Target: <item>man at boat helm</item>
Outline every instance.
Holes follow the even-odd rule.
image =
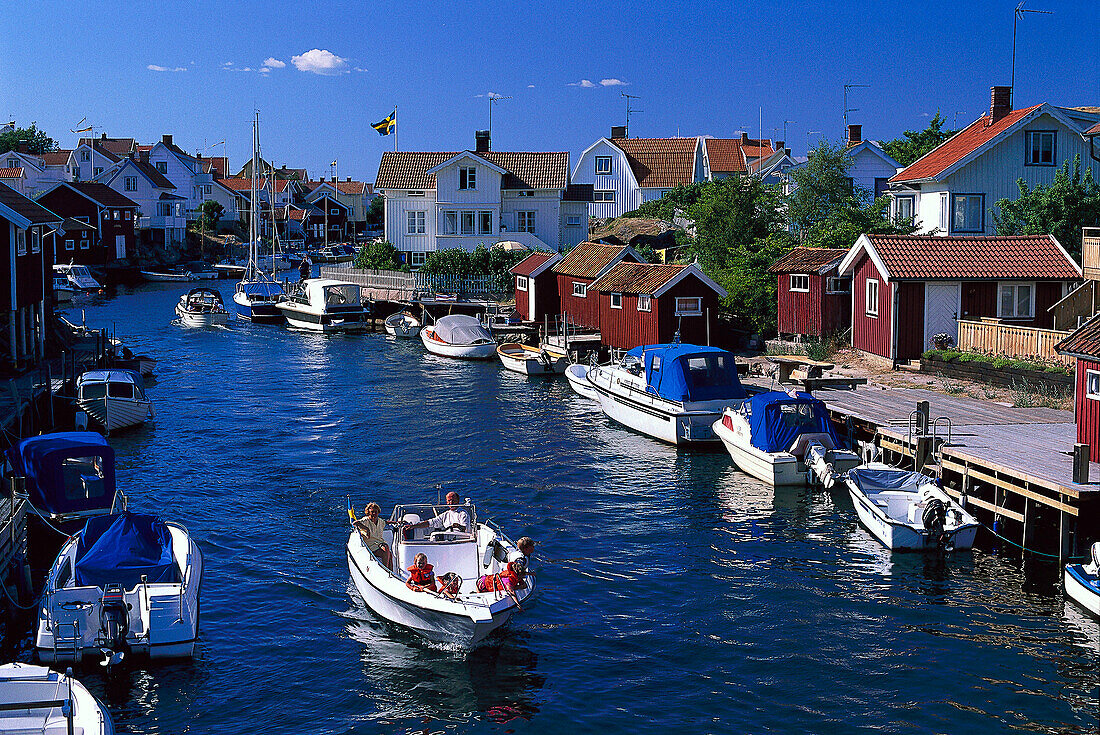
[[[470,522],[468,512],[457,507],[461,501],[458,493],[452,491],[447,494],[446,498],[449,508],[431,519],[411,524],[406,527],[407,531],[418,528],[429,527],[439,530],[448,531],[470,532]]]

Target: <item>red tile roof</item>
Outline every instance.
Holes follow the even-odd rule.
[[[594,278],[625,249],[625,246],[615,246],[585,241],[579,244],[569,251],[562,260],[552,267],[553,272],[561,274],[585,278]]]
[[[43,160],[44,164],[48,166],[66,165],[72,152],[71,150],[59,150],[41,154],[40,156]]]
[[[1100,136],[1100,123],[1098,123],[1086,131],[1084,135],[1088,137],[1096,136]]]
[[[824,274],[836,267],[847,253],[847,249],[814,248],[808,247],[796,247],[769,267],[768,271],[772,273]]]
[[[63,184],[83,194],[101,206],[116,208],[138,208],[137,203],[103,183],[74,181],[72,182],[64,182]]]
[[[711,172],[725,173],[746,172],[749,161],[763,157],[769,157],[774,153],[770,140],[755,140],[751,139],[743,147],[741,139],[729,139],[705,138],[704,143]]]
[[[985,114],[952,137],[892,177],[889,181],[898,182],[934,178],[956,163],[983,146],[1014,125],[1024,117],[1042,105],[1035,106],[1013,111],[993,124],[989,115]]]
[[[687,266],[668,264],[645,264],[621,262],[610,269],[607,273],[592,284],[588,289],[600,292],[609,292],[635,294],[652,294],[679,274]]]
[[[477,153],[466,151],[508,171],[501,180],[501,189],[565,189],[569,182],[569,152],[489,152]],[[380,189],[430,190],[435,188],[435,176],[426,172],[459,154],[458,152],[384,152],[380,164],[374,187]]]
[[[1100,315],[1096,315],[1059,343],[1053,348],[1059,353],[1100,360]]]
[[[13,167],[9,168],[0,168],[0,178],[22,178],[24,171],[23,167]]]
[[[697,138],[614,138],[609,141],[622,150],[626,155],[639,186],[649,188],[671,188],[678,185],[693,183],[695,176],[695,154]]]
[[[240,192],[251,192],[252,183],[250,178],[218,178],[218,183],[233,191]],[[291,182],[287,180],[275,179],[275,189],[277,193],[283,192]],[[264,190],[266,184],[261,179],[257,183],[258,190]]]
[[[1081,279],[1081,273],[1074,262],[1059,246],[1051,235],[999,237],[958,237],[866,235],[894,280],[959,279],[1029,279],[1072,280]]]
[[[337,183],[338,189],[341,194],[350,195],[361,195],[368,192],[368,187],[364,182],[354,181],[342,181]],[[329,181],[308,181],[302,183],[311,193],[319,187],[325,185],[332,187],[333,182]]]
[[[510,269],[510,272],[515,275],[529,276],[537,269],[553,257],[552,253],[534,252],[521,261]]]

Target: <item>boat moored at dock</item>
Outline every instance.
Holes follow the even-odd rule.
[[[477,318],[471,316],[455,314],[442,317],[433,325],[425,326],[420,332],[421,339],[426,349],[433,354],[460,359],[479,360],[491,359],[496,353],[496,344],[491,334]]]
[[[66,276],[58,275],[55,274],[52,281],[52,286],[54,299],[59,303],[70,302],[77,290],[71,284]]]
[[[362,303],[360,287],[354,283],[326,278],[311,278],[305,280],[285,299],[278,302],[276,306],[286,319],[288,326],[295,329],[328,333],[364,331],[368,326],[369,309]]]
[[[73,263],[67,264],[57,264],[53,265],[53,271],[55,275],[64,277],[73,288],[80,291],[98,291],[104,287],[93,276],[87,266]]]
[[[1100,542],[1094,542],[1090,548],[1090,558],[1088,563],[1066,565],[1064,575],[1064,585],[1067,596],[1095,617],[1100,618]]]
[[[112,719],[106,707],[79,681],[74,678],[71,668],[63,674],[43,666],[21,663],[11,663],[0,666],[0,732],[13,734],[70,735],[112,735],[115,731]]]
[[[119,369],[85,371],[78,379],[76,385],[77,395],[76,402],[79,409],[109,432],[144,423],[153,413],[151,401],[146,397],[143,379],[138,371]]]
[[[593,401],[599,402],[599,394],[588,380],[588,373],[590,366],[580,363],[572,363],[564,371],[565,376],[574,392],[583,397]]]
[[[497,346],[497,354],[501,362],[506,369],[525,375],[558,375],[563,373],[568,365],[568,355],[563,351],[546,347],[538,348],[516,343],[508,343]]]
[[[384,329],[388,335],[404,339],[413,339],[417,337],[422,327],[421,321],[410,313],[403,311],[391,315],[384,320]]]
[[[182,267],[172,267],[153,270],[142,270],[141,275],[147,280],[153,282],[188,282],[198,280],[198,277],[194,274]]]

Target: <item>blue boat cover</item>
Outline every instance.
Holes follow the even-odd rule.
[[[796,393],[796,398],[779,390],[753,395],[749,401],[749,419],[752,445],[765,452],[787,452],[801,434],[824,433],[831,437],[836,447],[842,446],[831,425],[827,408],[822,401],[805,392]]]
[[[76,554],[75,573],[75,585],[101,587],[108,584],[119,584],[128,589],[139,583],[145,574],[150,582],[179,582],[180,576],[172,551],[171,533],[165,523],[155,516],[124,512],[116,514],[100,516],[90,519],[79,535]]]
[[[884,490],[898,490],[912,492],[916,492],[921,485],[935,483],[933,479],[920,473],[891,468],[865,468],[854,468],[848,472],[849,479],[865,494],[878,492]]]
[[[104,438],[95,431],[53,433],[24,439],[6,452],[14,474],[26,478],[26,489],[32,505],[40,512],[50,514],[62,514],[101,509],[109,511],[115,496],[115,453]],[[79,464],[73,472],[71,462],[67,468],[64,461],[75,458],[84,459],[99,466],[103,476],[80,474]]]
[[[280,283],[268,280],[253,280],[251,281],[243,281],[238,284],[238,290],[250,296],[259,295],[268,297],[281,295],[286,293]]]
[[[644,363],[647,391],[671,401],[684,402],[743,399],[747,395],[738,378],[734,355],[718,348],[686,344],[639,346],[626,353],[637,358]]]

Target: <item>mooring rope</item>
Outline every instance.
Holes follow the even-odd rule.
[[[1086,560],[1090,557],[1087,555],[1060,557],[1060,556],[1029,549],[1001,535],[992,528],[982,524],[981,526],[998,538],[1023,551],[1040,556],[1053,559],[1070,561],[1079,560]]]

